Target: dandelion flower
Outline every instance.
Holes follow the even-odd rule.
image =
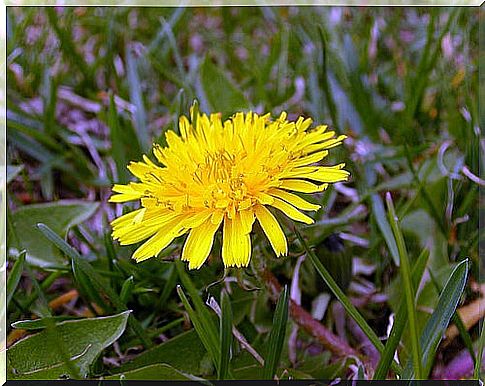
[[[251,233],[254,222],[258,221],[277,256],[287,255],[288,249],[285,234],[269,207],[273,207],[293,220],[309,224],[314,220],[300,211],[316,211],[321,207],[308,202],[293,192],[306,193],[322,192],[331,183],[347,180],[349,174],[341,163],[335,166],[321,166],[317,164],[328,154],[328,150],[345,140],[345,135],[337,136],[324,125],[311,128],[312,120],[300,117],[295,121],[288,121],[286,112],[273,121],[268,114],[260,116],[254,113],[237,113],[223,122],[219,114],[199,114],[191,110],[191,121],[183,115],[179,121],[180,136],[173,131],[166,132],[167,147],[154,144],[153,152],[159,164],[154,163],[145,155],[142,162],[131,162],[127,169],[140,180],[126,185],[114,185],[110,202],[118,203],[140,199],[141,207],[112,221],[113,237],[123,245],[145,242],[134,252],[133,257],[138,262],[156,256],[176,238],[188,233],[182,252],[181,260],[188,261],[189,269],[200,268],[209,256],[216,232],[222,227],[222,259],[225,266],[245,267],[249,264],[251,253]]]

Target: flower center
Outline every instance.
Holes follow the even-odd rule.
[[[228,212],[233,212],[237,209],[245,209],[251,206],[253,201],[248,188],[245,174],[242,171],[242,167],[240,157],[223,150],[216,153],[206,153],[205,162],[199,164],[192,175],[194,182],[204,187],[204,206],[208,208],[221,209]]]

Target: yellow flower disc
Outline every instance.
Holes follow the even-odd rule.
[[[316,211],[321,207],[308,202],[292,192],[311,193],[323,191],[331,183],[347,180],[349,175],[342,164],[334,166],[321,166],[317,164],[328,154],[328,149],[338,145],[345,139],[344,134],[335,138],[335,132],[326,130],[326,125],[310,128],[312,121],[301,117],[296,122],[288,121],[284,112],[277,120],[271,120],[269,114],[261,116],[251,112],[237,114],[223,122],[219,114],[197,114],[195,126],[184,115],[179,120],[180,136],[171,130],[166,133],[167,148],[154,144],[153,152],[159,164],[155,164],[143,155],[143,162],[132,162],[128,167],[130,172],[140,180],[126,185],[114,185],[113,190],[116,194],[110,198],[110,202],[141,201],[141,208],[117,218],[112,222],[114,239],[124,245],[136,243],[146,240],[133,254],[133,258],[140,261],[156,256],[176,238],[189,232],[182,253],[182,260],[188,261],[190,269],[201,267],[209,255],[212,248],[214,236],[221,225],[223,234],[222,257],[224,265],[241,267],[249,265],[251,253],[251,240],[250,235],[255,219],[259,222],[277,256],[286,255],[288,250],[285,234],[268,206],[272,206],[294,220],[310,224],[314,220],[300,211]]]

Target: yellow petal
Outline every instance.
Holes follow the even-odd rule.
[[[146,239],[156,233],[161,227],[157,226],[145,227],[139,224],[133,224],[133,225],[121,228],[114,230],[112,235],[115,240],[119,240],[120,245],[128,245],[132,244],[137,243]]]
[[[320,192],[324,190],[328,187],[328,184],[318,185],[307,181],[295,179],[286,179],[281,182],[280,188],[305,193],[309,193]]]
[[[296,207],[302,210],[313,211],[318,211],[322,206],[314,204],[308,202],[300,197],[296,195],[280,189],[273,189],[268,192],[273,196],[281,199],[286,201]]]
[[[135,200],[139,199],[144,196],[144,192],[142,190],[138,190],[140,188],[139,184],[130,183],[129,185],[125,185],[115,184],[112,189],[114,193],[121,193],[110,197],[109,202],[123,202]]]
[[[304,148],[299,150],[305,151],[308,155],[314,152],[335,147],[341,144],[343,140],[347,138],[345,135],[342,135],[337,138],[328,140],[329,141],[320,142],[305,146]]]
[[[146,227],[156,226],[161,227],[168,223],[178,215],[172,211],[163,209],[161,210],[152,210],[147,211],[144,215],[144,219],[141,224]]]
[[[254,214],[254,212],[251,207],[251,209],[243,210],[238,212],[238,216],[239,216],[241,222],[242,230],[245,234],[249,234],[251,232],[253,224],[255,219]]]
[[[144,209],[142,207],[141,209],[135,210],[126,214],[123,215],[115,219],[111,222],[111,226],[115,228],[116,227],[120,227],[131,224],[136,216]]]
[[[227,266],[233,261],[232,254],[232,223],[230,219],[225,215],[223,226],[223,233],[222,254],[222,258],[225,266]]]
[[[132,218],[130,222],[125,222],[121,225],[118,225],[113,228],[113,238],[118,240],[122,246],[139,242],[151,236],[162,228],[171,227],[176,216],[176,214],[164,208],[143,208],[135,212],[136,216]],[[180,224],[180,217],[178,217],[175,224]]]
[[[193,228],[190,232],[183,249],[182,254],[182,260],[189,261],[189,269],[196,269],[200,268],[207,258],[212,248],[214,236],[220,224],[213,224],[210,219],[196,228]]]
[[[116,203],[120,203],[129,201],[133,201],[138,199],[142,196],[138,195],[120,194],[115,194],[117,195],[113,195],[109,198],[108,202]]]
[[[195,212],[195,213],[185,218],[182,224],[186,227],[189,228],[196,228],[200,226],[201,224],[205,223],[208,218],[213,214],[210,210],[203,210],[201,211]]]
[[[141,223],[143,221],[145,214],[147,210],[148,209],[144,208],[134,217],[133,222],[136,223]]]
[[[329,140],[333,137],[334,137],[335,133],[334,131],[325,132],[317,131],[313,131],[311,132],[307,132],[306,135],[302,141],[298,144],[297,149],[299,150],[304,149],[310,145],[313,144]]]
[[[256,196],[260,204],[265,205],[272,204],[273,200],[273,197],[263,192],[259,192]]]
[[[179,129],[181,136],[183,139],[187,139],[189,136],[191,132],[191,127],[190,123],[187,118],[188,117],[182,116],[179,119]]]
[[[286,238],[279,224],[275,218],[268,209],[258,204],[255,208],[255,214],[264,232],[268,238],[277,256],[286,255],[288,251]]]
[[[297,167],[312,164],[320,161],[325,157],[328,155],[328,151],[322,151],[315,153],[302,157],[291,162],[291,166],[293,167]]]
[[[327,167],[320,167],[315,171],[306,175],[305,179],[306,178],[312,179],[321,182],[331,183],[343,181],[346,181],[351,174],[347,171],[342,169],[346,164],[340,164],[335,166]]]
[[[228,267],[234,266],[239,267],[246,266],[249,264],[251,253],[251,243],[249,234],[244,234],[240,217],[236,216],[232,219],[230,219],[226,216],[224,220],[223,239],[222,258],[225,266]]]
[[[272,206],[280,210],[293,220],[302,222],[307,224],[311,224],[315,221],[313,219],[297,210],[296,208],[282,200],[275,198],[273,204],[272,202]]]
[[[220,224],[223,218],[224,214],[225,213],[221,210],[217,210],[213,212],[211,218],[211,222],[214,224]]]
[[[149,258],[156,256],[166,247],[172,242],[174,238],[180,236],[188,230],[180,226],[180,218],[175,218],[157,231],[157,233],[148,240],[137,249],[134,253],[132,257],[134,259],[138,262],[143,261]]]

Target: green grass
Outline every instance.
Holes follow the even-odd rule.
[[[442,375],[462,351],[480,360],[485,340],[483,326],[462,324],[456,309],[480,297],[472,283],[484,281],[480,274],[478,215],[482,202],[478,185],[463,173],[465,167],[478,178],[484,167],[478,132],[478,14],[473,8],[339,8],[335,7],[197,8],[7,8],[7,167],[8,335],[21,328],[38,335],[8,349],[22,371],[8,367],[9,377],[103,377],[151,379],[158,373],[182,379],[348,378],[354,375],[368,379],[425,378]],[[131,207],[106,203],[113,184],[132,180],[125,165],[150,153],[151,143],[165,144],[165,131],[178,131],[178,116],[188,113],[194,102],[201,112],[221,112],[225,118],[240,109],[277,115],[286,110],[292,119],[304,115],[349,137],[343,145],[330,151],[327,164],[344,162],[352,177],[341,190],[334,186],[310,199],[324,208],[314,215],[315,225],[295,227],[280,217],[288,238],[290,257],[276,259],[258,227],[253,227],[253,258],[249,268],[224,270],[220,256],[221,238],[216,237],[212,258],[200,270],[188,272],[179,258],[183,241],[179,239],[157,257],[138,264],[129,259],[136,246],[121,246],[111,239],[109,222]],[[346,361],[302,327],[295,332],[295,310],[290,298],[299,292],[290,283],[297,276],[302,308],[309,312],[324,291],[330,298],[320,323],[349,344],[357,356]],[[60,331],[66,331],[47,356],[35,344]],[[458,322],[460,335],[451,342],[441,342],[447,325]],[[92,326],[89,337],[97,343],[78,358],[83,342],[83,326]],[[286,290],[275,295],[263,270],[270,272]],[[461,376],[477,379],[481,367],[474,361]],[[220,316],[206,303],[213,297],[221,307]],[[57,307],[64,297],[75,289],[79,295]],[[365,268],[352,276],[352,263]],[[296,274],[297,257],[307,255]],[[384,203],[386,191],[391,193],[393,202]],[[341,301],[343,315],[334,304]],[[306,347],[320,347],[319,354]]]

